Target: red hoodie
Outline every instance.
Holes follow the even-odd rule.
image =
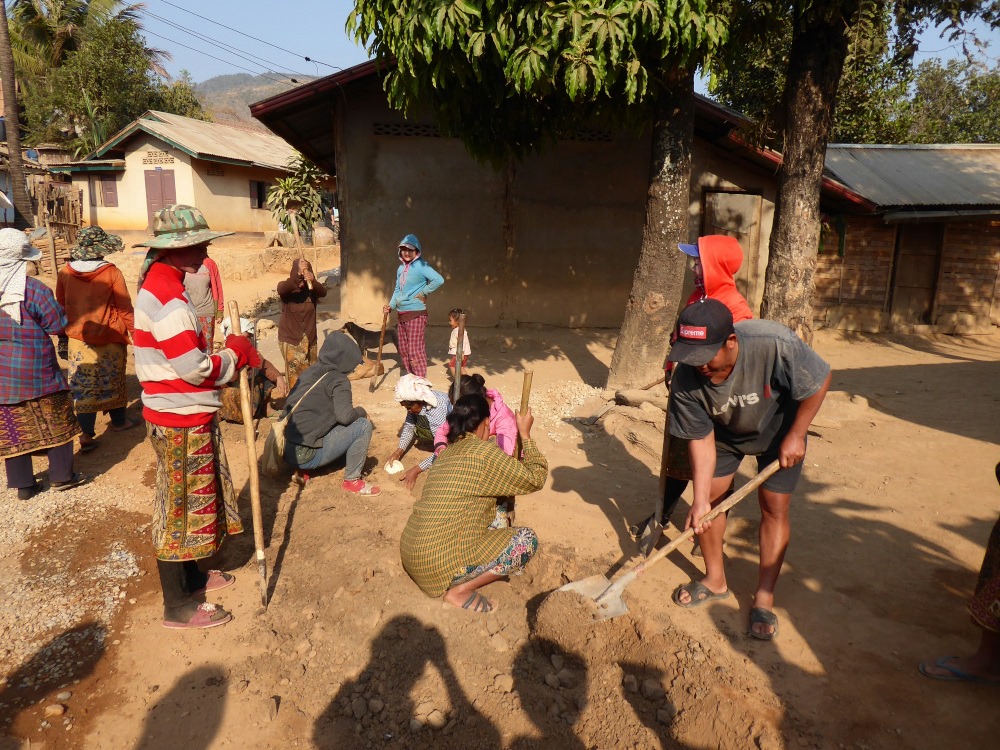
[[[735,238],[722,235],[701,236],[698,241],[699,257],[705,285],[704,293],[697,289],[688,300],[688,305],[707,296],[722,302],[732,311],[734,323],[754,317],[745,299],[737,290],[735,277],[744,259],[743,251]]]

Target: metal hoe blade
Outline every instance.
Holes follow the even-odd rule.
[[[596,600],[606,591],[612,586],[611,581],[605,576],[599,574],[566,584],[556,590],[576,593],[588,599]]]
[[[620,585],[623,581],[613,584],[605,575],[595,575],[565,585],[556,590],[576,593],[586,599],[594,601],[597,607],[592,619],[597,620],[609,619],[626,613],[628,608],[621,596],[621,590],[625,587]]]

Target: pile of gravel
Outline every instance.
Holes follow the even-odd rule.
[[[5,681],[34,657],[33,674],[19,673],[17,688],[28,688],[72,672],[74,660],[78,659],[76,645],[101,646],[111,621],[127,596],[126,586],[141,573],[136,556],[128,547],[136,548],[137,535],[148,535],[148,525],[138,526],[127,520],[129,508],[122,506],[137,497],[137,487],[102,484],[88,484],[62,492],[46,491],[25,502],[18,499],[14,489],[0,494],[0,512],[5,520],[0,525],[0,582],[0,632],[5,633],[0,648],[0,679]]]

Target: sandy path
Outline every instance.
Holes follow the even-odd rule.
[[[646,515],[657,483],[650,454],[577,419],[595,413],[614,340],[612,331],[471,330],[475,367],[513,403],[524,366],[535,370],[536,435],[552,469],[544,490],[518,501],[518,523],[535,527],[544,549],[525,576],[489,587],[502,609],[488,618],[468,617],[424,598],[399,567],[397,545],[413,496],[379,471],[385,493],[372,501],[346,497],[339,489],[340,469],[317,477],[301,492],[267,479],[264,492],[273,593],[268,612],[260,612],[249,532],[228,544],[223,559],[241,581],[218,598],[237,615],[234,623],[215,631],[177,635],[160,629],[155,573],[134,579],[102,653],[79,667],[69,706],[73,730],[37,728],[60,685],[22,694],[7,686],[0,703],[42,702],[13,710],[9,731],[53,748],[266,747],[721,747],[990,748],[1000,734],[995,690],[928,681],[915,671],[920,658],[968,651],[976,636],[964,610],[1000,500],[992,474],[1000,441],[998,337],[861,337],[822,330],[815,346],[836,368],[833,391],[810,437],[807,471],[794,500],[792,543],[778,591],[779,639],[767,645],[743,634],[756,574],[756,512],[752,499],[735,510],[726,546],[733,599],[686,612],[669,604],[669,591],[699,572],[700,560],[678,552],[628,589],[630,615],[592,629],[567,620],[563,639],[532,638],[534,618],[545,593],[564,581],[635,560],[626,525]],[[153,456],[139,436],[107,436],[107,455],[82,458],[103,474],[94,485],[134,488],[114,506],[131,520],[147,512]],[[394,373],[374,395],[360,381],[354,393],[378,425],[372,455],[384,458],[392,446],[402,411],[390,400]],[[225,426],[225,439],[238,487],[247,481],[241,427]],[[431,379],[442,384],[447,328],[430,328]],[[107,526],[105,542],[124,538],[151,574],[145,534]],[[226,285],[229,294],[248,305],[275,277]],[[337,315],[335,294],[324,312]]]

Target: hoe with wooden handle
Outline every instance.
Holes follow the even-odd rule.
[[[573,592],[595,602],[597,609],[592,619],[599,620],[609,619],[627,613],[628,607],[621,595],[624,589],[647,570],[683,543],[694,536],[694,529],[690,528],[675,539],[613,583],[605,575],[597,575],[564,585],[556,590]],[[704,517],[704,521],[711,521],[737,504],[758,487],[780,468],[779,461],[774,461],[758,474],[755,478],[744,485]]]

